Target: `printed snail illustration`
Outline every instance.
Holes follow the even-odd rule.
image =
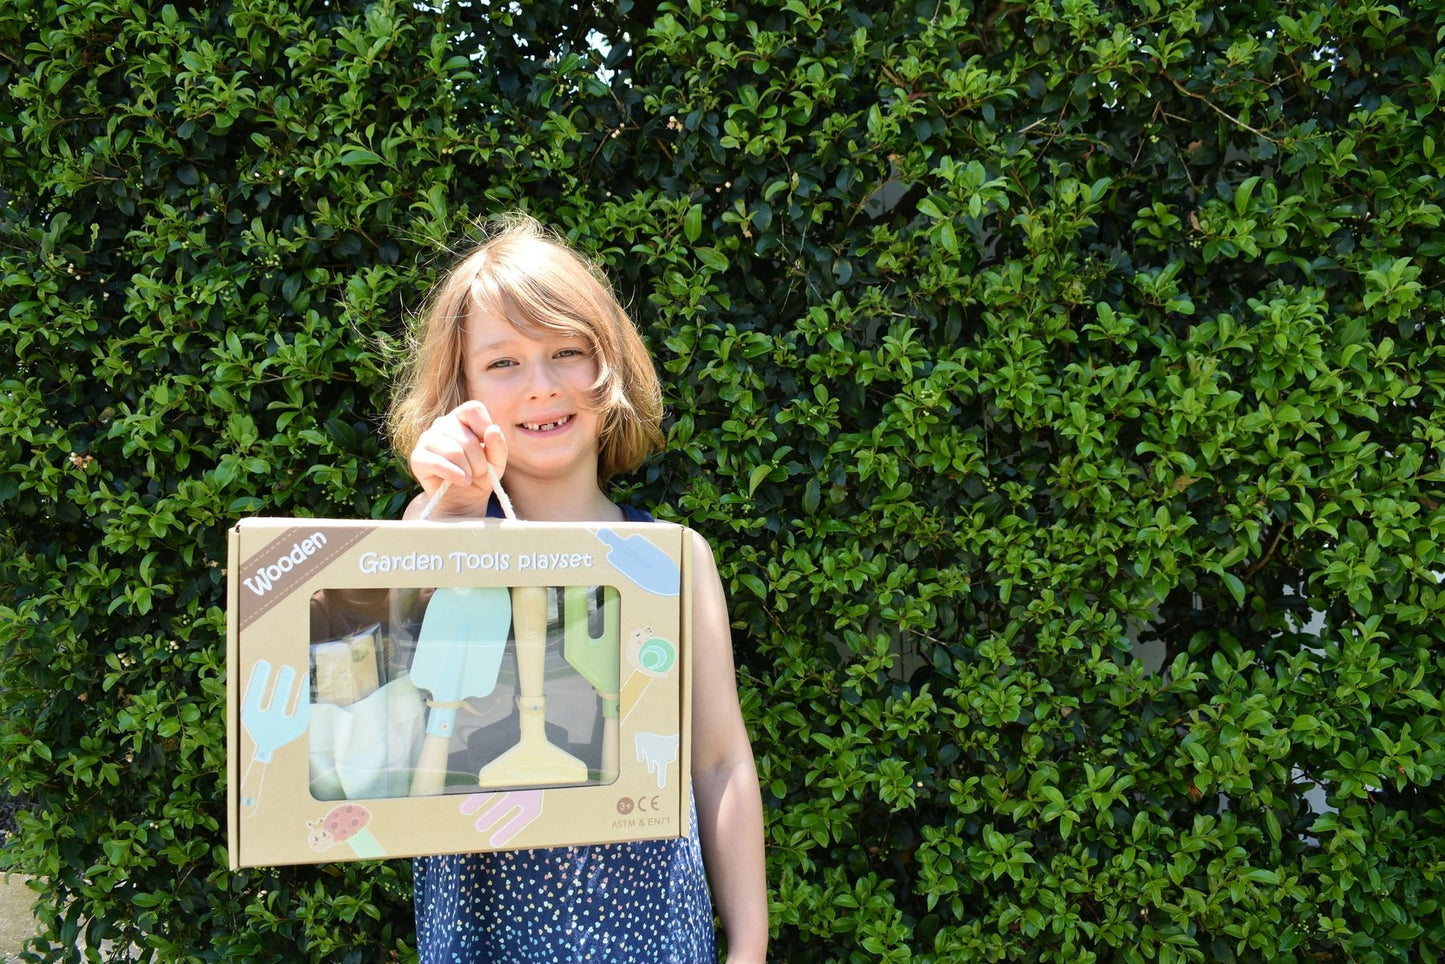
[[[629,638],[626,648],[627,657],[630,664],[650,676],[663,676],[672,669],[677,659],[677,651],[673,643],[660,637],[654,636],[652,626],[643,626],[633,632]]]

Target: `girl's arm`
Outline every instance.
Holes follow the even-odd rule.
[[[690,531],[692,575],[692,775],[697,803],[702,852],[714,900],[726,933],[729,964],[760,964],[765,960],[769,928],[761,801],[754,757],[739,705],[726,601],[710,547],[700,535]]]

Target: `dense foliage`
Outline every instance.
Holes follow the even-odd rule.
[[[606,263],[656,351],[666,380],[670,453],[627,482],[625,494],[704,531],[718,549],[731,594],[743,692],[764,783],[776,959],[791,961],[1431,961],[1445,952],[1445,589],[1445,418],[1441,203],[1445,9],[1438,3],[1092,0],[1000,2],[797,0],[406,5],[396,0],[0,0],[0,336],[16,360],[0,368],[0,778],[26,809],[3,864],[34,876],[43,931],[31,958],[68,961],[106,941],[164,961],[372,961],[412,955],[406,862],[227,873],[223,837],[224,530],[247,513],[395,517],[409,485],[377,429],[404,321],[477,216],[524,205]]]

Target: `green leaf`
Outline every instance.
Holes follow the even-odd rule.
[[[694,253],[705,266],[716,272],[725,272],[729,266],[729,261],[725,256],[712,247],[699,247],[694,249]]]
[[[926,197],[919,200],[917,207],[919,212],[924,215],[935,220],[946,220],[945,216],[936,203],[931,197]]]
[[[367,148],[353,147],[346,150],[339,159],[341,164],[351,166],[374,165],[383,163],[383,158]]]
[[[817,478],[811,478],[805,483],[802,501],[802,507],[805,515],[812,515],[817,512],[821,501],[821,485]]]
[[[1245,597],[1245,588],[1243,583],[1239,578],[1228,572],[1220,572],[1221,578],[1237,605],[1243,605]]]

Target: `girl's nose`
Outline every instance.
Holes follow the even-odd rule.
[[[551,397],[559,394],[557,378],[549,365],[544,363],[532,366],[531,375],[527,384],[528,396],[532,398]]]

